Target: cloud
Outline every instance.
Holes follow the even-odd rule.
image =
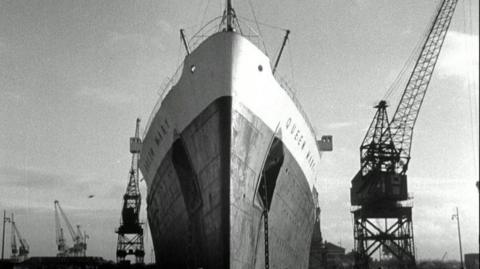
[[[3,98],[7,99],[11,101],[15,101],[17,102],[23,98],[23,95],[21,93],[12,91],[5,90],[5,91],[0,92],[0,96]],[[0,55],[1,53],[1,47],[0,49]]]
[[[452,31],[447,34],[440,56],[438,63],[438,71],[441,77],[449,77],[453,76],[466,82],[470,82],[474,78],[478,86],[479,58],[479,35],[473,35]]]
[[[108,35],[106,43],[108,45],[113,45],[119,43],[133,43],[138,45],[142,45],[145,44],[145,39],[143,35],[136,33],[128,34],[124,34],[117,32],[110,32]]]
[[[25,168],[27,169],[22,169],[15,167],[0,167],[0,176],[2,179],[0,182],[0,186],[9,186],[24,187],[46,189],[56,186],[60,185],[65,184],[67,178],[72,177],[68,175],[63,175],[57,174],[50,172],[33,169]]]
[[[20,214],[24,214],[29,215],[35,212],[53,212],[53,204],[54,200],[59,200],[63,208],[73,215],[92,215],[99,214],[104,211],[118,212],[121,208],[123,195],[125,191],[125,181],[109,181],[95,172],[74,175],[60,172],[44,170],[35,168],[0,167],[0,208]],[[93,194],[93,198],[88,197]]]
[[[362,9],[365,8],[369,7],[371,5],[371,1],[363,0],[350,0],[350,1],[355,7],[362,8]]]
[[[127,92],[113,89],[109,87],[83,87],[77,92],[77,96],[81,98],[86,98],[98,103],[110,105],[123,105],[132,103],[136,98],[133,92]]]
[[[71,197],[71,193],[82,193],[87,187],[87,185],[82,184],[82,180],[75,176],[63,173],[30,167],[24,168],[9,166],[0,167],[0,204],[6,208],[25,209],[29,210],[34,209],[47,209],[53,207],[53,200],[58,199],[62,200]]]
[[[117,32],[110,32],[107,36],[105,43],[105,47],[115,50],[119,50],[130,49],[132,47],[136,49],[144,50],[153,49],[151,48],[159,49],[163,51],[165,48],[160,39],[153,36],[148,36],[143,34],[137,33],[129,33],[125,34]]]
[[[5,39],[0,37],[0,55],[4,53],[7,49],[7,44],[5,40]]]
[[[330,123],[326,125],[326,129],[332,130],[341,129],[347,127],[349,127],[355,124],[355,122],[333,122],[335,123]]]
[[[170,23],[162,19],[160,19],[157,23],[157,25],[160,29],[163,32],[168,34],[172,34],[174,33],[174,29]]]

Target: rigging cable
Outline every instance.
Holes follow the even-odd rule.
[[[206,15],[207,12],[210,4],[210,0],[208,0],[204,10],[203,14],[201,18],[200,25],[203,25]]]
[[[421,50],[423,44],[427,36],[426,35],[419,39],[418,39],[417,43],[410,54],[410,55],[405,62],[400,72],[397,76],[392,84],[387,91],[382,100],[386,100],[391,97],[392,94],[400,90],[400,85],[405,78],[407,73],[411,68],[410,67],[414,62],[417,57],[418,59],[418,56]]]
[[[261,32],[261,31],[255,12],[253,6],[251,2],[251,0],[248,0],[248,3],[252,13],[256,27],[257,27],[258,33],[260,37],[260,42],[261,40],[262,45],[264,48],[265,54],[269,57],[266,45],[265,46],[263,35]]]
[[[293,58],[293,56],[291,50],[292,42],[290,42],[290,44],[287,49],[288,50],[288,54],[290,69],[290,73],[292,84],[292,86],[293,94],[296,95],[296,83],[294,75]]]
[[[404,64],[400,72],[392,84],[387,91],[382,100],[388,100],[394,92],[398,92],[400,89],[400,83],[406,79],[407,71],[410,70],[410,66],[414,64],[420,53],[424,43],[428,37],[429,33],[430,33],[431,23],[426,23],[423,33],[417,42],[409,57]],[[430,18],[429,22],[433,22],[435,19],[438,12],[442,6],[442,1],[438,1],[436,11]]]
[[[474,173],[478,173],[478,159],[477,154],[478,150],[476,138],[476,133],[475,122],[476,122],[474,114],[474,109],[476,112],[479,105],[472,100],[475,96],[475,90],[477,87],[474,78],[475,63],[473,57],[467,57],[467,71],[466,78],[467,80],[466,85],[468,93],[469,103],[470,129],[471,133],[472,153],[474,164]],[[471,9],[472,5],[471,0],[467,1],[464,1],[464,14],[463,29],[467,36],[463,41],[464,51],[468,53],[471,51],[473,52],[474,48],[473,39],[469,39],[469,35],[473,33],[472,18],[472,13]]]
[[[260,25],[268,27],[272,29],[274,29],[284,31],[288,30],[288,29],[276,26],[259,21],[256,22],[257,23]],[[250,22],[256,23],[252,20],[245,17],[239,16],[237,16],[243,20]]]

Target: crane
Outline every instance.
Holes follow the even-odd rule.
[[[138,159],[142,143],[139,134],[140,119],[137,117],[136,124],[135,136],[130,138],[130,151],[132,155],[131,167],[129,173],[129,179],[126,191],[123,198],[123,205],[121,214],[120,227],[114,231],[118,234],[117,245],[117,262],[124,262],[127,255],[134,255],[137,263],[143,263],[145,254],[144,250],[143,231],[142,223],[139,220],[141,204],[141,196],[139,188],[139,180]]]
[[[386,249],[407,268],[415,268],[415,258],[413,236],[413,227],[411,215],[412,206],[402,203],[409,200],[407,185],[407,173],[410,157],[414,127],[447,32],[458,0],[443,0],[432,23],[427,36],[391,121],[389,121],[387,113],[387,102],[383,100],[375,107],[377,110],[364,139],[360,147],[360,156],[361,168],[352,180],[351,195],[351,205],[357,208],[352,211],[354,215],[354,229],[356,260],[356,267],[361,268],[368,268],[368,261],[372,254],[382,246]],[[377,225],[371,219],[384,219],[384,226]]]
[[[446,257],[448,253],[447,250],[443,255],[441,259],[442,263]]]
[[[11,257],[13,260],[16,259],[18,252],[17,244],[16,239],[16,235],[14,227],[14,216],[13,212],[10,219],[11,225]]]
[[[10,220],[11,224],[11,244],[12,252],[11,259],[20,262],[26,260],[28,256],[29,252],[29,246],[27,242],[21,235],[19,230],[18,229],[14,220],[14,216],[13,213]],[[20,245],[17,249],[17,237],[20,244]]]
[[[80,226],[78,224],[76,232],[73,227],[60,205],[58,200],[54,200],[55,212],[56,234],[56,241],[58,248],[58,252],[57,256],[86,256],[86,240],[80,230]],[[64,221],[71,236],[73,243],[73,247],[67,247],[66,242],[64,235],[63,229],[61,226],[60,215]]]

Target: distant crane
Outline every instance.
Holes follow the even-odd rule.
[[[355,263],[357,268],[367,268],[370,257],[381,247],[397,258],[403,268],[415,268],[415,260],[412,217],[412,207],[401,203],[409,199],[407,188],[407,174],[414,127],[422,104],[458,0],[443,0],[429,31],[427,38],[417,59],[402,96],[392,120],[388,120],[386,102],[382,100],[376,107],[377,111],[360,148],[361,169],[352,180],[351,195],[351,204],[357,208],[352,211],[354,215]],[[384,227],[375,223],[377,219],[384,219]]]
[[[143,264],[145,255],[144,246],[143,228],[142,224],[139,220],[141,204],[141,196],[139,188],[139,180],[138,159],[141,148],[142,142],[139,136],[139,131],[140,119],[137,118],[136,125],[135,136],[130,138],[130,151],[132,154],[131,168],[129,172],[129,179],[126,192],[123,198],[124,201],[122,210],[120,224],[119,228],[115,231],[118,235],[117,246],[117,262],[124,262],[127,255],[134,255],[137,264]]]
[[[446,257],[448,253],[447,250],[443,255],[441,259],[442,263]]]
[[[58,248],[58,252],[57,256],[61,257],[76,256],[86,256],[86,250],[87,246],[86,241],[86,236],[80,231],[80,227],[78,224],[76,232],[67,217],[60,205],[58,200],[54,200],[55,212],[56,234],[56,241]],[[73,242],[73,247],[67,247],[62,227],[61,226],[60,216],[62,217],[72,238]]]
[[[21,235],[15,223],[13,213],[10,220],[11,224],[11,246],[12,250],[11,259],[17,262],[25,261],[28,257],[29,251],[29,246],[27,242]],[[17,248],[17,243],[16,239],[17,237],[20,244],[19,248]]]

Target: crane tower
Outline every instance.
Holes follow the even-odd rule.
[[[382,100],[376,107],[377,111],[360,148],[361,169],[352,180],[352,186],[350,192],[354,218],[355,260],[356,268],[369,268],[368,264],[371,257],[377,250],[381,250],[397,259],[401,268],[416,268],[413,232],[412,205],[408,203],[407,174],[414,127],[422,104],[458,0],[443,0],[433,21],[427,37],[419,55],[392,120],[388,119],[386,102]]]
[[[139,136],[139,129],[140,119],[137,118],[136,125],[135,136],[130,138],[130,150],[132,157],[131,168],[129,172],[129,179],[126,192],[123,198],[124,201],[121,216],[120,225],[116,232],[118,234],[117,247],[117,262],[124,262],[127,255],[134,255],[136,263],[143,263],[145,254],[144,250],[143,229],[142,224],[139,220],[141,201],[141,196],[139,188],[139,180],[138,159],[141,148],[142,142]]]

